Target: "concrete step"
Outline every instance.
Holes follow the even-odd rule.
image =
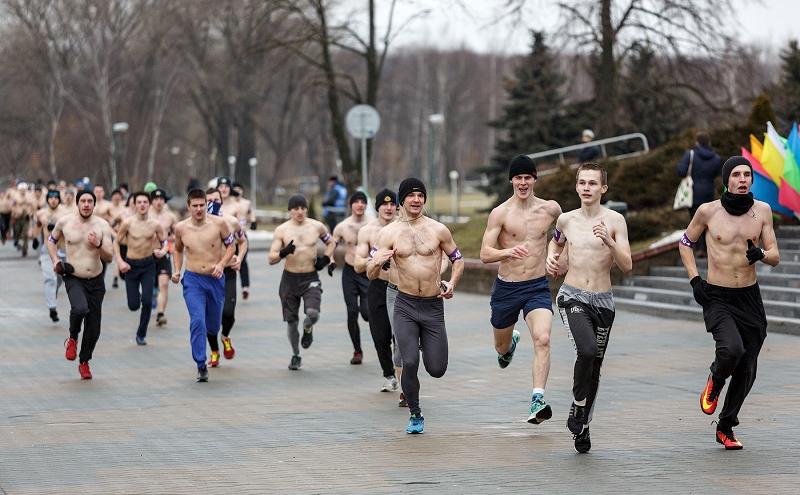
[[[778,238],[778,246],[781,251],[786,250],[800,250],[800,239],[793,238],[789,239],[782,238]]]
[[[784,225],[776,228],[776,236],[780,238],[800,238],[800,225]]]
[[[777,273],[758,273],[758,280],[760,284],[777,286],[782,287],[800,288],[800,278],[797,274]],[[681,266],[662,266],[660,267],[652,267],[649,275],[663,277],[686,278],[686,270]],[[707,270],[701,269],[700,274],[705,278]]]
[[[686,286],[686,290],[670,290],[646,287],[626,286],[614,286],[614,296],[644,302],[653,302],[671,304],[682,306],[698,306],[694,299],[690,286]],[[763,299],[765,310],[768,315],[792,318],[800,320],[800,306],[795,302]]]
[[[646,287],[665,290],[680,291],[686,291],[691,289],[685,274],[681,277],[645,276],[635,276],[626,278],[619,287],[627,286]],[[759,283],[763,300],[791,302],[794,303],[800,303],[800,289],[795,288],[767,285],[763,281]]]
[[[785,262],[800,262],[800,250],[780,250],[781,264]]]
[[[763,273],[783,273],[794,274],[800,276],[800,261],[791,261],[785,260],[781,252],[781,262],[775,267],[762,263],[758,263],[756,266],[759,276]],[[707,268],[708,262],[707,258],[701,258],[696,260],[696,263],[699,269],[705,270]]]
[[[691,306],[663,303],[648,301],[641,301],[615,296],[615,304],[617,308],[629,311],[669,318],[682,318],[702,320],[702,311],[698,305]],[[768,315],[767,314],[768,328],[768,332],[784,333],[800,336],[800,319]]]

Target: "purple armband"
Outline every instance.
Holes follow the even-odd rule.
[[[462,252],[461,254],[460,250],[456,247],[453,252],[448,255],[448,257],[451,263],[454,263],[459,260],[463,259]]]
[[[553,234],[553,239],[556,243],[560,245],[565,243],[566,239],[562,232],[557,228],[555,228]]]
[[[223,243],[226,247],[230,245],[234,242],[234,237],[232,233],[229,233],[228,236],[223,239]]]
[[[324,233],[324,234],[319,237],[322,241],[322,242],[326,243],[331,239],[331,235],[327,232]]]
[[[51,233],[48,237],[48,240],[50,243],[57,244],[58,240],[56,238],[55,239]]]
[[[241,229],[237,231],[234,234],[237,239],[241,239],[247,236],[244,230]]]
[[[165,240],[161,241],[161,247],[163,248],[167,246],[168,244],[168,239],[163,239]]]
[[[681,244],[690,248],[694,248],[696,246],[696,242],[691,241],[687,236],[685,232],[680,240],[680,244]]]
[[[378,250],[378,248],[374,246],[370,248],[369,254],[369,258],[372,258],[374,255]]]

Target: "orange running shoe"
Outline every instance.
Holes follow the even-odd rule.
[[[65,352],[65,356],[67,360],[74,361],[77,357],[77,340],[70,337],[65,342],[66,351]]]
[[[717,429],[716,434],[716,441],[724,446],[726,450],[739,450],[743,448],[743,444],[736,438],[732,430],[732,429],[725,430]]]
[[[211,357],[209,363],[209,364],[212,368],[217,367],[218,367],[219,363],[219,357],[220,359],[219,352],[217,351],[212,351],[211,353]]]
[[[79,363],[78,369],[81,376],[81,379],[85,380],[89,380],[92,379],[92,375],[89,367],[89,363],[87,362],[82,362],[84,363]]]
[[[228,337],[222,337],[223,352],[225,359],[233,359],[235,354],[235,350],[232,345],[231,339]]]
[[[708,415],[712,415],[715,411],[717,406],[719,395],[724,385],[724,381],[722,384],[717,384],[713,379],[712,374],[709,374],[707,382],[700,398],[700,407],[703,412]]]

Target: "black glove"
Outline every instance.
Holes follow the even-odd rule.
[[[64,262],[59,260],[56,265],[55,268],[56,273],[63,275],[68,275],[74,273],[74,266],[67,262]]]
[[[34,250],[38,249],[38,248],[40,244],[38,237],[35,237],[32,241],[32,247]]]
[[[291,240],[286,246],[279,251],[279,254],[280,258],[284,258],[289,255],[295,252],[296,247],[293,242],[293,240]]]
[[[702,307],[703,307],[710,301],[707,295],[705,286],[706,282],[702,279],[700,275],[697,275],[690,280],[690,284],[692,288],[695,301]]]
[[[748,248],[746,252],[746,256],[748,260],[750,265],[751,265],[764,258],[765,254],[764,250],[756,246],[751,239],[748,239]]]
[[[324,268],[330,264],[331,262],[330,257],[326,255],[322,255],[324,256],[320,256],[316,257],[316,260],[314,264],[315,269],[318,271]]]
[[[332,262],[328,265],[327,270],[328,273],[332,278],[333,274],[333,273],[337,267],[337,265],[334,260],[334,262]]]
[[[250,230],[257,230],[257,223],[256,221],[252,221],[250,225]]]
[[[389,258],[382,266],[382,270],[387,271],[390,269],[391,265],[391,261]]]

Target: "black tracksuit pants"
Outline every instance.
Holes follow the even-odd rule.
[[[71,307],[70,316],[70,337],[77,340],[83,323],[83,338],[80,349],[79,359],[81,363],[88,362],[92,357],[93,351],[99,338],[101,326],[101,308],[105,293],[104,277],[105,269],[100,275],[89,279],[78,278],[72,275],[64,275],[63,279]]]
[[[392,357],[392,329],[386,303],[386,294],[387,282],[382,280],[377,279],[370,281],[368,289],[367,296],[369,319],[369,325],[376,352],[382,371],[384,377],[390,377],[395,375]]]

